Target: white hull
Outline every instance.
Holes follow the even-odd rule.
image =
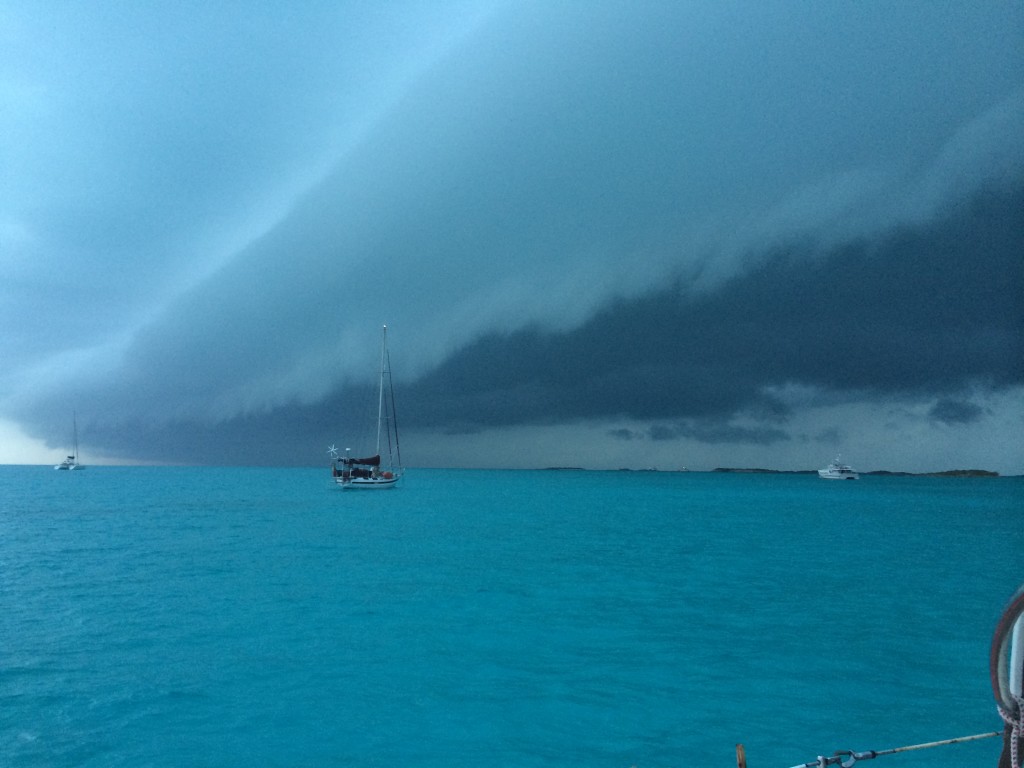
[[[385,490],[395,487],[400,477],[399,475],[391,478],[354,478],[350,479],[336,478],[336,482],[343,490]]]
[[[65,470],[70,471],[79,470],[83,470],[86,468],[84,466],[74,463],[61,462],[61,464],[53,466],[55,470]]]
[[[832,472],[828,470],[818,470],[819,477],[823,479],[832,480],[855,480],[859,479],[859,474],[855,472]]]

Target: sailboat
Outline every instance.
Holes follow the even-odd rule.
[[[54,466],[54,470],[84,470],[85,466],[79,463],[78,456],[77,416],[73,414],[73,451],[59,464]]]
[[[387,326],[383,325],[382,334],[379,379],[376,450],[373,456],[353,459],[350,449],[345,449],[345,456],[339,456],[337,449],[332,445],[327,449],[332,458],[332,475],[336,483],[343,489],[357,489],[380,490],[394,488],[403,473],[399,446],[397,421],[395,415],[393,388],[387,342]],[[386,459],[382,457],[382,446],[386,453]]]

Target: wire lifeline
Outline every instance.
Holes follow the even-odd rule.
[[[830,756],[818,756],[815,761],[799,764],[790,768],[826,768],[833,765],[839,765],[843,768],[852,768],[858,760],[868,760],[879,756],[928,748],[959,743],[1000,736],[1001,731],[993,731],[984,733],[936,741],[881,750],[869,750],[860,752],[849,750],[841,750]]]

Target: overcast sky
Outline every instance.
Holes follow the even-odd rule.
[[[0,463],[54,463],[65,454],[77,414],[83,462],[316,465],[330,443],[349,446],[373,377],[381,324],[388,323],[404,459],[409,466],[657,468],[740,466],[803,470],[822,466],[837,453],[860,469],[927,471],[974,467],[1024,474],[1024,4],[1008,2],[474,2],[60,2],[0,0]]]

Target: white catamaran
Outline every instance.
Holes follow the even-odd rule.
[[[76,415],[73,415],[73,446],[72,453],[67,456],[60,464],[54,466],[54,470],[84,470],[85,466],[79,463],[78,452],[77,419]]]
[[[399,444],[390,364],[387,346],[387,325],[382,330],[378,401],[376,452],[373,456],[362,458],[351,458],[351,449],[346,449],[344,456],[339,456],[335,446],[329,446],[328,451],[332,458],[332,475],[341,489],[386,489],[395,487],[403,472]],[[382,441],[386,454],[386,461],[382,459]]]

